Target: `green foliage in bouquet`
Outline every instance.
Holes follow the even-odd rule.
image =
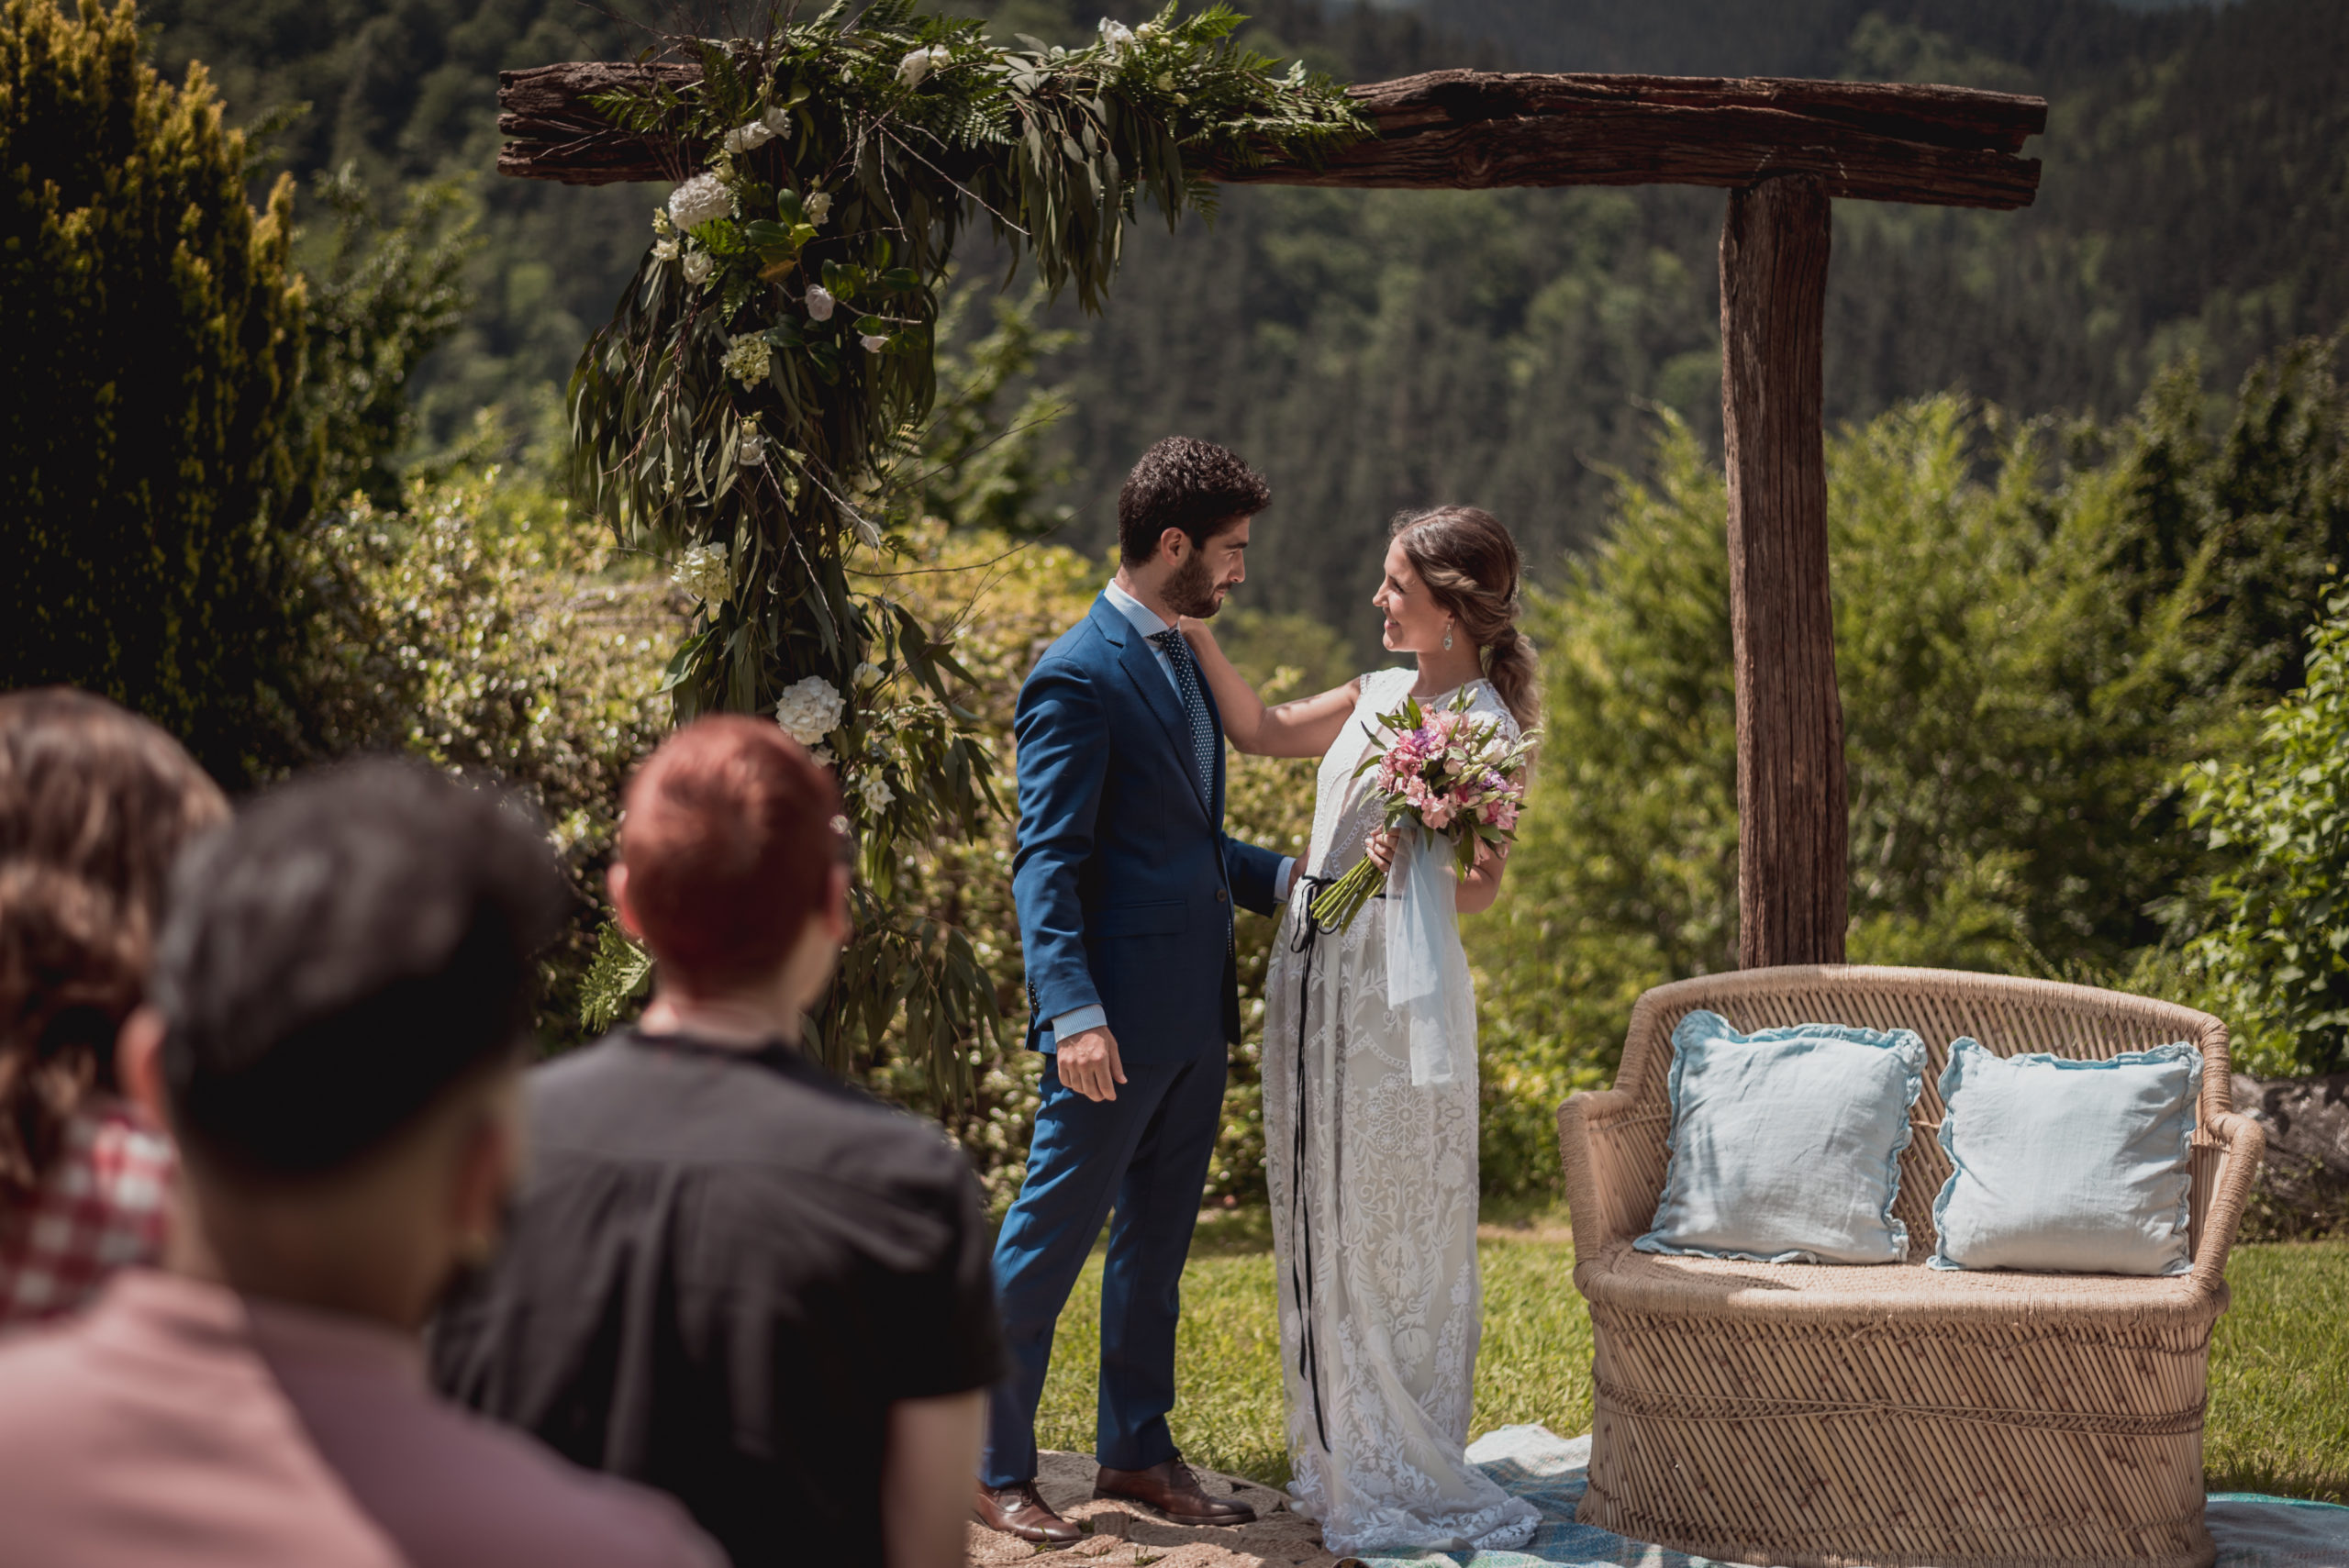
[[[1133,30],[1107,22],[1092,48],[1005,50],[986,42],[976,21],[919,15],[911,0],[882,0],[845,23],[841,4],[804,23],[786,9],[759,39],[679,40],[701,69],[689,86],[657,77],[597,102],[612,122],[674,150],[681,183],[655,218],[653,242],[614,319],[588,343],[569,392],[576,484],[628,539],[680,552],[678,577],[700,606],[664,677],[680,720],[714,708],[768,713],[839,769],[861,845],[853,940],[820,1030],[826,1060],[845,1068],[856,1036],[874,1045],[902,1010],[944,1087],[966,1076],[955,1041],[997,1017],[994,983],[959,928],[903,908],[896,893],[916,844],[974,834],[1000,804],[952,639],[924,621],[889,584],[918,571],[924,423],[935,395],[939,297],[958,234],[979,217],[1048,284],[1097,308],[1143,192],[1169,216],[1208,205],[1205,172],[1277,151],[1308,156],[1360,133],[1360,117],[1335,84],[1233,47],[1239,17],[1220,5],[1185,19],[1169,10]]]

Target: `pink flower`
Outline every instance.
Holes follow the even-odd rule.
[[[1455,814],[1456,808],[1451,802],[1439,798],[1429,802],[1421,810],[1423,819],[1429,827],[1440,831],[1449,827]]]
[[[1520,808],[1514,800],[1497,800],[1486,804],[1483,813],[1484,819],[1488,825],[1506,831],[1515,829]]]

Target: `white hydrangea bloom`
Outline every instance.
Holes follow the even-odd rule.
[[[674,569],[673,582],[706,603],[722,603],[730,597],[733,586],[732,566],[728,547],[720,543],[690,547]]]
[[[671,218],[680,229],[689,231],[711,221],[730,216],[734,207],[734,197],[728,186],[716,174],[705,172],[692,177],[676,187],[669,199],[668,209]]]
[[[814,747],[840,725],[845,710],[845,700],[824,677],[810,675],[786,689],[778,701],[775,717],[780,728],[805,746]]]
[[[826,288],[819,284],[809,286],[805,297],[805,303],[811,319],[818,322],[827,322],[833,314],[838,303],[836,297]]]
[[[782,106],[777,106],[765,110],[759,122],[773,137],[788,137],[793,128],[793,122],[789,107]]]
[[[685,254],[681,267],[687,283],[697,285],[707,280],[715,268],[715,258],[707,251],[696,250]]]
[[[829,193],[818,191],[805,196],[803,207],[807,221],[812,226],[819,227],[827,221],[833,204],[833,197]]]
[[[723,371],[749,386],[767,379],[771,368],[772,346],[762,335],[751,334],[735,338],[721,361]]]
[[[1113,55],[1121,53],[1132,47],[1136,40],[1136,34],[1126,25],[1105,17],[1099,22],[1098,28],[1102,43]]]
[[[680,241],[673,237],[657,239],[652,249],[652,255],[656,261],[664,263],[677,261],[681,252]]]
[[[864,773],[858,782],[858,791],[868,811],[875,815],[886,809],[896,799],[895,792],[881,773],[873,772]]]

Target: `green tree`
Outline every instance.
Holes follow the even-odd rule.
[[[2131,418],[2110,428],[2016,422],[1947,395],[1904,406],[1830,442],[1830,544],[1851,798],[1853,960],[2124,975],[2159,949],[2210,862],[2188,824],[2179,771],[2238,740],[2254,713],[2299,684],[2328,570],[2349,557],[2349,405],[2332,369],[2335,346],[2301,342],[2254,371],[2214,439],[2191,373],[2167,376]],[[1734,965],[1736,931],[1734,733],[1722,479],[1686,428],[1667,417],[1651,484],[1620,479],[1612,530],[1555,595],[1537,595],[1533,634],[1545,651],[1547,744],[1510,874],[1494,915],[1468,928],[1486,1007],[1487,1190],[1553,1180],[1545,1118],[1565,1091],[1611,1071],[1631,999],[1648,984]]]
[[[246,199],[246,140],[228,128],[200,66],[174,88],[148,65],[132,0],[69,13],[55,0],[4,0],[0,17],[0,382],[11,390],[0,426],[0,464],[12,490],[5,567],[0,565],[0,686],[62,681],[109,695],[171,728],[217,776],[241,781],[260,767],[298,642],[286,587],[286,539],[310,505],[310,456],[294,407],[304,339],[304,287],[291,262],[292,183],[281,178],[260,213]]]

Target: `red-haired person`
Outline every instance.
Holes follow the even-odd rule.
[[[164,730],[98,697],[58,687],[0,695],[0,1327],[53,1317],[80,1305],[116,1269],[154,1262],[163,1248],[176,1161],[168,1137],[119,1092],[115,1069],[116,1032],[143,997],[167,879],[174,856],[188,840],[228,817],[222,793]]]
[[[738,1562],[959,1568],[985,1390],[1006,1369],[976,1184],[965,1162],[936,1130],[838,1082],[801,1051],[805,1018],[827,986],[847,932],[847,848],[834,781],[772,722],[715,715],[674,734],[631,781],[610,888],[622,920],[655,957],[655,994],[640,1022],[531,1074],[528,1115],[533,1162],[496,1263],[444,1309],[434,1332],[434,1376],[451,1395],[532,1432],[567,1456],[674,1493]]]

